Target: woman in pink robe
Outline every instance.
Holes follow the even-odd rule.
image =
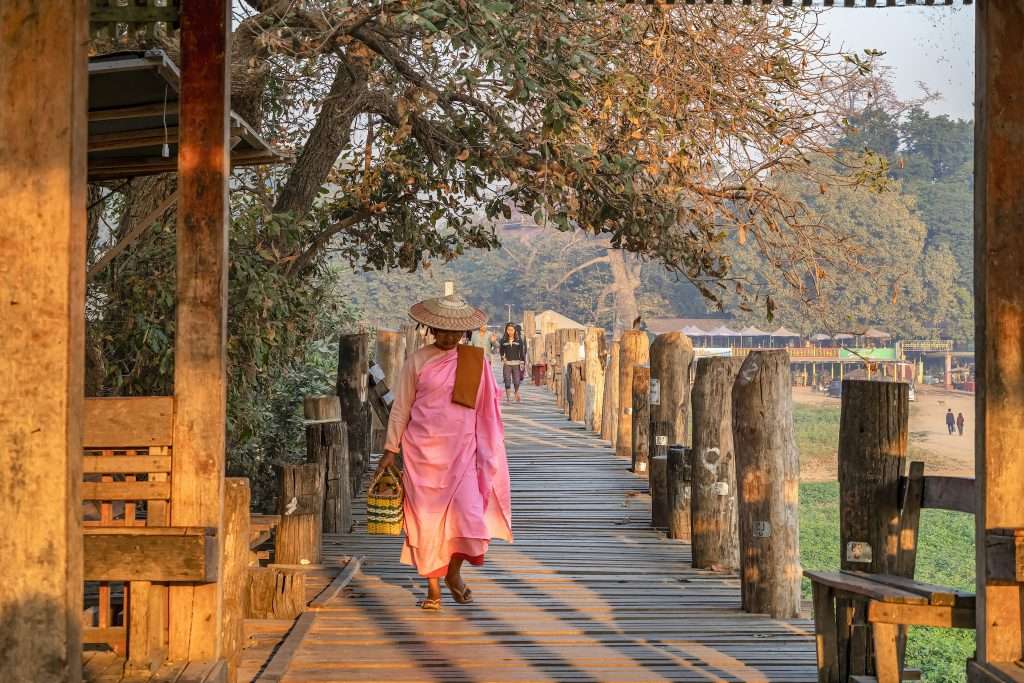
[[[478,327],[467,323],[483,316],[458,297],[446,297],[417,304],[410,313],[414,319],[431,327],[436,342],[415,352],[403,365],[394,393],[385,446],[378,471],[393,464],[400,448],[403,456],[404,514],[406,536],[400,561],[413,565],[428,582],[428,597],[417,604],[425,609],[440,609],[440,580],[442,576],[457,603],[470,603],[473,596],[460,575],[463,563],[482,565],[491,538],[511,541],[510,486],[497,386],[488,363],[483,362],[473,409],[453,402],[459,354],[457,348],[466,331]]]

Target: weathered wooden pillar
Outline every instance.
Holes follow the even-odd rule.
[[[840,547],[842,568],[876,573],[897,574],[900,524],[899,507],[900,481],[907,455],[909,404],[909,387],[906,383],[857,380],[845,380],[843,384],[838,454],[838,470],[840,490]]]
[[[230,81],[229,72],[231,5],[229,0],[182,3],[180,41],[181,76],[180,81],[178,175],[176,315],[174,373],[175,410],[171,483],[171,525],[222,528],[226,436],[227,350],[226,346],[230,151],[229,114]],[[174,660],[213,660],[221,657],[222,584],[171,585],[168,658]]]
[[[602,350],[604,339],[604,329],[596,327],[588,327],[585,332],[584,345],[585,379],[586,383],[584,393],[584,421],[588,429],[594,432],[601,432],[601,425],[603,406],[603,400],[604,370],[602,362]]]
[[[523,339],[531,351],[536,343],[537,335],[536,319],[534,311],[524,311],[522,325],[521,324]],[[534,359],[532,362],[539,362]]]
[[[650,348],[650,377],[651,387],[650,418],[651,422],[664,422],[668,428],[667,433],[651,434],[652,438],[663,435],[669,444],[689,445],[690,397],[690,371],[694,356],[692,343],[686,335],[680,332],[670,332],[656,336]]]
[[[692,433],[692,510],[691,514],[693,567],[697,568],[722,570],[739,568],[739,545],[737,513],[737,490],[732,418],[732,388],[744,358],[712,357],[698,359],[692,395],[693,420]]]
[[[385,380],[389,387],[396,385],[399,373],[404,363],[406,355],[405,350],[406,341],[405,336],[398,331],[386,329],[377,329],[376,334],[374,360],[384,372]],[[383,452],[383,447],[387,425],[380,424],[374,414],[373,421],[373,431],[371,436],[372,452],[377,453]]]
[[[689,541],[691,537],[691,499],[692,493],[691,482],[692,478],[690,449],[680,445],[675,445],[668,448],[666,472],[666,519],[669,537],[675,539]]]
[[[570,393],[571,399],[569,403],[570,408],[569,415],[569,419],[575,422],[584,422],[585,414],[585,392],[586,388],[585,369],[585,362],[581,360],[577,360],[569,365],[568,375],[571,380]]]
[[[616,339],[611,345],[605,366],[602,406],[601,438],[609,441],[614,450],[618,433],[619,399],[619,369],[621,341]]]
[[[584,356],[583,331],[576,329],[566,329],[561,353],[563,367],[567,369],[575,363],[582,360]],[[569,388],[564,386],[563,391],[563,396],[568,392]],[[568,408],[567,401],[563,407],[568,415]]]
[[[652,526],[659,528],[667,527],[668,523],[667,464],[667,456],[658,456],[651,459],[649,463],[649,489],[651,497],[652,511]]]
[[[631,439],[632,445],[630,470],[641,475],[646,472],[650,454],[650,442],[649,438],[650,420],[649,395],[650,389],[650,368],[644,365],[634,367],[631,396],[632,416],[632,428]]]
[[[5,484],[0,506],[5,531],[0,532],[0,553],[6,563],[0,589],[0,630],[4,641],[0,665],[0,681],[44,683],[78,682],[81,676],[82,550],[80,483],[82,476],[82,439],[86,214],[87,28],[89,8],[85,1],[45,2],[34,0],[0,1],[0,235],[0,393],[0,478]]]
[[[646,333],[638,330],[628,330],[622,334],[619,358],[619,408],[617,436],[615,446],[617,456],[624,458],[632,458],[632,396],[634,366],[647,364],[649,360],[649,343]]]
[[[276,465],[279,485],[278,513],[280,517],[275,544],[275,563],[286,565],[320,564],[323,502],[323,483],[321,466],[317,462],[298,465]]]
[[[369,463],[371,427],[371,412],[367,401],[368,395],[368,335],[364,332],[341,335],[339,341],[339,355],[337,392],[341,405],[341,416],[347,427],[351,485],[353,496],[357,494]]]
[[[307,461],[320,464],[323,472],[324,489],[323,533],[349,533],[352,526],[352,496],[347,426],[341,419],[340,399],[336,396],[313,396],[304,398],[304,415],[306,422]]]
[[[400,327],[400,332],[404,341],[404,360],[411,356],[420,348],[424,345],[424,336],[418,324],[414,323],[403,323]]]
[[[990,663],[1007,663],[1024,659],[1024,583],[994,576],[995,529],[1024,530],[1024,380],[1024,227],[1024,196],[1019,189],[1024,175],[1024,52],[1021,48],[1021,37],[1024,33],[1024,0],[979,3],[976,10],[975,223],[975,301],[977,377],[975,449],[977,481],[976,547],[977,557],[977,658],[967,668],[970,680],[994,680],[986,671]]]
[[[251,496],[248,478],[227,478],[225,482],[224,521],[222,536],[223,559],[220,578],[224,588],[223,619],[222,623],[223,655],[228,667],[228,681],[236,681],[243,647],[245,643],[244,622],[247,612],[246,599],[248,594],[250,527],[250,506]]]
[[[741,366],[732,391],[732,413],[737,472],[742,601],[743,609],[749,612],[769,614],[776,618],[792,618],[798,615],[800,604],[800,581],[798,501],[799,495],[799,460],[794,438],[789,363],[787,351],[752,351]]]

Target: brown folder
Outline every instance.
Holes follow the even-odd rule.
[[[475,346],[462,344],[457,347],[457,365],[452,402],[470,408],[475,408],[476,399],[483,371],[484,357],[483,349]]]

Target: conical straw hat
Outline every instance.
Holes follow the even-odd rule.
[[[478,328],[486,323],[487,317],[485,313],[471,306],[459,294],[425,300],[414,305],[409,310],[410,317],[417,322],[435,329],[453,331],[470,331]]]

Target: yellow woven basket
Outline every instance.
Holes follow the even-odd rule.
[[[367,523],[368,533],[372,535],[379,535],[396,536],[401,535],[403,526],[403,507],[404,491],[399,473],[393,468],[389,467],[378,475],[372,482],[367,495]]]

